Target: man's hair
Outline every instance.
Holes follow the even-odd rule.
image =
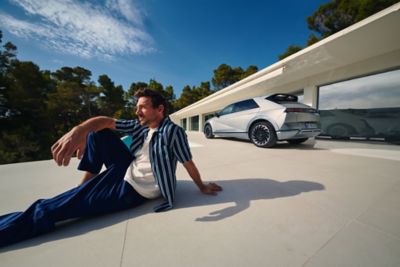
[[[162,94],[154,90],[146,88],[142,89],[140,89],[140,90],[136,92],[134,96],[138,99],[141,97],[149,97],[151,100],[153,108],[157,108],[161,105],[165,106],[164,107],[164,115],[167,114],[167,103],[166,99],[162,96]]]

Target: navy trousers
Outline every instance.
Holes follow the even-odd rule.
[[[95,133],[93,132],[88,135],[86,147],[84,155],[78,167],[79,170],[88,171],[92,173],[99,173],[104,163],[106,170],[79,186],[54,197],[49,199],[40,199],[34,202],[26,211],[11,213],[6,215],[0,216],[0,246],[4,246],[10,244],[50,231],[55,228],[55,223],[69,219],[98,215],[126,209],[134,207],[143,203],[147,200],[140,195],[123,179],[127,168],[132,160],[132,156],[128,149],[123,143],[111,130],[106,129]]]

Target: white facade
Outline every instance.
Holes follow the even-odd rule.
[[[302,91],[304,95],[303,102],[316,108],[318,104],[318,90],[319,86],[340,81],[400,68],[400,2],[333,35],[282,60],[264,69],[191,105],[172,114],[171,119],[176,123],[182,126],[182,121],[186,118],[186,130],[194,130],[192,118],[198,119],[198,130],[202,131],[206,115],[214,113],[229,104],[241,100],[257,96],[266,95],[273,93],[293,93]]]

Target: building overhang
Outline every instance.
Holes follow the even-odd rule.
[[[400,18],[400,3],[398,3],[316,43],[286,58],[263,69],[252,75],[174,113],[170,117],[175,121],[184,118],[202,114],[208,114],[216,111],[233,102],[273,92],[274,88],[281,88],[287,85],[296,86],[300,89],[311,85],[307,78],[326,73],[333,73],[348,66],[387,54],[393,54],[400,58],[400,36],[399,32]],[[386,64],[380,64],[376,68],[385,69],[396,67],[391,60]],[[324,75],[323,83],[329,83],[338,78],[333,75]],[[345,79],[346,75],[342,73],[340,79]],[[378,71],[369,68],[368,71]],[[399,67],[400,62],[396,61]],[[360,74],[364,71],[360,69]]]

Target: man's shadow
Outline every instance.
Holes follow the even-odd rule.
[[[223,187],[223,191],[216,196],[206,196],[200,193],[192,181],[178,181],[176,199],[174,209],[182,209],[201,206],[211,206],[215,204],[233,203],[236,205],[214,211],[199,218],[194,218],[195,221],[202,222],[218,221],[235,215],[250,207],[251,201],[271,199],[294,196],[306,192],[321,190],[326,189],[323,185],[315,182],[295,180],[282,182],[264,178],[251,178],[249,179],[242,179],[220,180],[215,182]],[[67,221],[57,225],[55,230],[44,235],[9,246],[0,249],[0,253],[12,250],[21,249],[56,240],[74,237],[100,229],[104,228],[136,218],[144,215],[153,212],[153,208],[161,200],[154,200],[132,209],[124,211],[109,214],[98,217]]]
[[[205,222],[222,220],[235,215],[250,207],[252,201],[259,200],[271,199],[294,196],[306,192],[321,190],[326,189],[323,185],[319,183],[307,181],[295,180],[281,182],[274,180],[262,178],[254,178],[250,179],[241,179],[217,181],[218,184],[223,187],[223,191],[216,197],[201,197],[196,195],[201,194],[191,181],[179,181],[177,191],[178,191],[175,208],[187,208],[201,206],[206,206],[215,204],[234,203],[234,206],[229,207],[214,211],[202,217],[194,219],[197,221]]]

